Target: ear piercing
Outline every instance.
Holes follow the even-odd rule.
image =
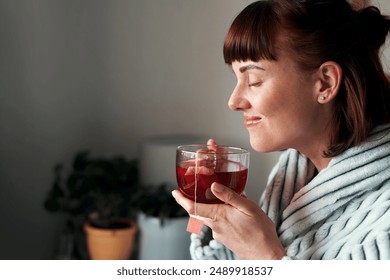
[[[322,101],[323,101],[327,98],[325,97],[327,96],[323,95],[318,98]]]

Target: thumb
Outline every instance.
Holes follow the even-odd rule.
[[[211,189],[214,195],[219,199],[227,204],[231,205],[232,206],[242,212],[247,213],[245,214],[250,214],[251,211],[250,202],[245,196],[242,196],[238,194],[233,190],[219,183],[215,182],[211,185]]]

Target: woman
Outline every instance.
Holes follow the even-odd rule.
[[[259,206],[245,197],[236,194],[225,186],[214,183],[211,191],[226,204],[213,205],[197,204],[197,213],[205,218],[202,233],[198,236],[192,234],[191,254],[196,259],[390,259],[390,93],[389,86],[378,55],[389,31],[390,21],[387,17],[382,16],[377,8],[368,7],[355,12],[346,0],[266,0],[252,3],[237,16],[227,34],[224,44],[224,55],[226,63],[231,66],[237,78],[237,84],[229,100],[231,110],[243,112],[244,123],[249,133],[251,146],[258,152],[283,151],[278,162],[271,173]],[[173,191],[174,197],[190,214],[194,212],[194,203],[184,197],[177,191]]]

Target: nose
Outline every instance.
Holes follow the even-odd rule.
[[[235,89],[233,91],[229,99],[228,104],[229,108],[234,111],[241,111],[250,107],[250,104],[248,100],[244,97],[244,93],[243,92],[238,85],[237,85]]]

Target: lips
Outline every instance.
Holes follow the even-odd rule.
[[[244,116],[244,123],[247,128],[254,126],[260,123],[262,118],[261,117],[251,116]]]

